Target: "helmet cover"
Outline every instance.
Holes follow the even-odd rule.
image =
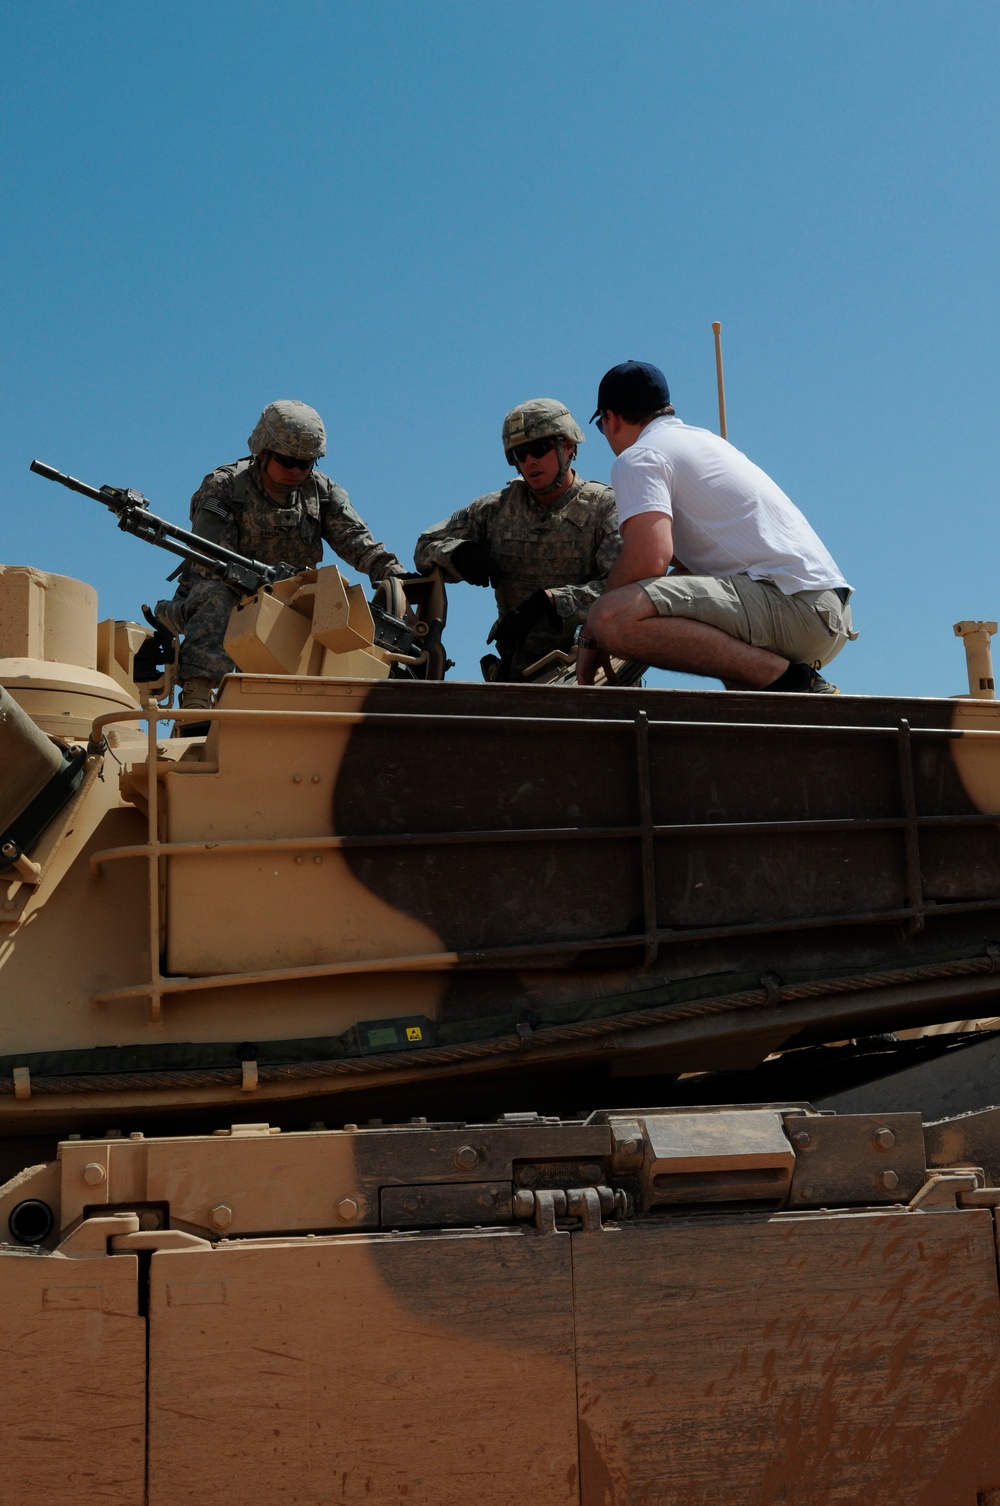
[[[575,444],[584,442],[585,436],[566,406],[557,400],[545,398],[530,400],[521,404],[507,414],[503,424],[502,441],[508,463],[513,464],[512,451],[515,446],[546,438],[564,438]]]
[[[266,451],[292,456],[304,460],[316,460],[326,453],[326,430],[317,411],[300,400],[276,400],[265,407],[248,441],[251,454],[258,455]]]

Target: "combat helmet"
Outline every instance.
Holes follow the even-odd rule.
[[[326,434],[324,424],[315,409],[298,400],[275,400],[265,407],[248,441],[251,454],[258,455],[266,451],[292,456],[305,460],[315,460],[326,453]]]
[[[514,465],[513,447],[547,437],[562,437],[576,444],[584,442],[585,436],[566,406],[555,399],[534,399],[523,403],[508,413],[503,423],[502,442],[508,463]]]

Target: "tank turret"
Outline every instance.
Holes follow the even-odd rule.
[[[87,737],[95,718],[105,712],[138,707],[137,692],[131,680],[131,660],[148,631],[135,624],[97,622],[97,592],[84,582],[27,567],[0,566],[0,682],[43,732],[64,737]]]

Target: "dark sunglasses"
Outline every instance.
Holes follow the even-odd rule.
[[[603,415],[599,415],[596,420],[596,427],[599,433],[603,436],[604,434],[604,420]]]
[[[548,438],[512,447],[511,452],[518,464],[522,464],[529,456],[536,459],[541,459],[555,447],[555,439]]]
[[[292,470],[311,470],[315,463],[315,459],[308,459],[272,452],[272,458],[284,468]]]

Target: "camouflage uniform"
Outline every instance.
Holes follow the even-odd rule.
[[[287,563],[297,569],[311,568],[320,562],[324,540],[345,561],[375,582],[388,575],[408,573],[394,554],[377,542],[350,504],[345,490],[315,469],[301,487],[289,494],[287,507],[280,507],[262,488],[256,459],[248,458],[219,468],[207,476],[192,498],[190,512],[194,533],[267,564]],[[233,588],[204,575],[196,567],[185,573],[174,599],[157,603],[156,615],[176,632],[184,634],[178,675],[182,683],[200,676],[217,682],[235,667],[222,648],[230,613],[241,597]]]
[[[451,563],[451,555],[460,543],[471,540],[485,548],[501,573],[494,583],[497,604],[501,617],[541,588],[548,590],[562,623],[557,629],[546,619],[532,629],[511,661],[516,674],[553,649],[570,650],[577,626],[585,619],[591,603],[602,594],[606,578],[621,549],[614,495],[609,485],[576,478],[565,494],[550,505],[538,500],[521,478],[461,509],[420,535],[415,552],[416,568],[423,572],[438,564],[449,582],[463,579]]]

